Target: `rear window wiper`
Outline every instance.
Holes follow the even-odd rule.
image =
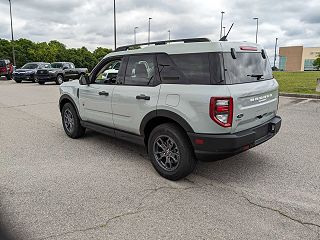
[[[255,77],[259,80],[262,79],[264,79],[263,76],[263,74],[254,74],[250,75],[250,74],[246,76]]]

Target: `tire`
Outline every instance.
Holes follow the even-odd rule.
[[[61,112],[62,120],[63,127],[67,135],[71,138],[76,139],[81,137],[84,136],[85,132],[85,128],[81,126],[80,121],[80,120],[74,107],[71,103],[66,103],[63,107]]]
[[[15,80],[16,83],[21,83],[23,81],[21,80]]]
[[[58,76],[57,74],[56,83],[57,85],[61,85],[64,81],[64,79],[62,75],[60,73]]]
[[[171,123],[167,123],[158,126],[152,131],[148,140],[148,153],[152,163],[157,172],[163,177],[167,179],[175,181],[185,177],[191,173],[194,169],[196,164],[196,157],[195,159],[193,148],[186,134],[183,129],[179,126],[175,124]],[[162,145],[163,147],[159,146]]]
[[[43,85],[46,83],[42,81],[38,81],[38,84]]]

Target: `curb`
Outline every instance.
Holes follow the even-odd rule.
[[[306,94],[290,93],[286,93],[280,92],[279,95],[282,96],[290,97],[303,98],[319,99],[320,99],[320,95],[312,94]]]

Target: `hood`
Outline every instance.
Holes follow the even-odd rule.
[[[31,72],[35,72],[38,70],[36,69],[16,69],[15,72],[20,72],[21,73],[28,72],[33,71]]]
[[[43,70],[54,71],[60,71],[63,69],[59,68],[46,68]]]

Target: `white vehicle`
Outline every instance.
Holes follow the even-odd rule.
[[[171,180],[181,179],[192,172],[196,164],[196,160],[209,159],[217,155],[233,155],[247,150],[268,140],[277,134],[281,125],[281,118],[277,116],[278,102],[278,83],[273,77],[269,62],[265,50],[257,44],[245,42],[213,42],[202,38],[175,40],[169,42],[182,42],[174,44],[165,44],[169,41],[151,43],[148,47],[135,50],[129,50],[131,46],[124,46],[109,54],[96,66],[89,76],[84,76],[78,81],[63,83],[60,87],[60,108],[63,126],[67,135],[72,138],[84,137],[86,127],[103,133],[146,146],[151,162],[160,175]],[[116,62],[121,62],[115,81],[106,82],[101,75]]]

